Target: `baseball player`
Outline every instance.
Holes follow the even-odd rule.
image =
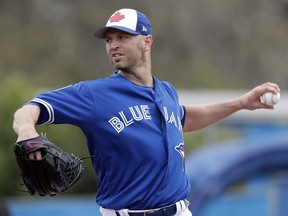
[[[151,25],[146,16],[142,13],[133,9],[121,9],[112,14],[108,20],[106,26],[97,30],[94,36],[104,39],[108,56],[116,72],[106,78],[80,82],[60,89],[40,94],[16,111],[14,117],[13,127],[18,136],[18,141],[39,136],[35,124],[69,124],[77,126],[82,130],[87,140],[88,149],[93,158],[93,165],[98,178],[98,191],[96,200],[103,216],[153,216],[192,215],[188,208],[189,203],[186,199],[190,191],[189,181],[186,176],[184,163],[185,157],[183,133],[200,129],[224,118],[242,109],[252,110],[262,108],[274,109],[273,107],[261,103],[259,96],[268,91],[275,93],[280,91],[278,84],[268,83],[258,86],[241,97],[228,101],[204,105],[179,105],[176,89],[168,82],[159,80],[151,74],[151,49],[153,41]],[[41,152],[30,153],[29,158],[41,159]]]

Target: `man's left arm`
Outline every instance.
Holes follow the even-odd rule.
[[[277,94],[280,90],[279,86],[274,83],[267,82],[267,83],[261,85],[256,87],[250,91],[243,95],[237,98],[227,101],[220,102],[202,105],[186,105],[185,107],[186,111],[185,122],[183,129],[184,133],[185,132],[195,131],[206,127],[229,116],[234,113],[240,110],[247,109],[245,110],[268,109],[274,109],[273,105],[269,106],[263,103],[261,103],[260,96],[267,92],[271,92]]]

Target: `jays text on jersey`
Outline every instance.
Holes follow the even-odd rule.
[[[134,209],[149,209],[164,206],[186,198],[190,190],[189,182],[186,177],[184,165],[185,154],[182,127],[184,123],[185,109],[179,105],[177,93],[170,83],[161,81],[154,77],[154,87],[146,87],[137,85],[120,75],[116,73],[107,78],[81,82],[58,90],[40,94],[30,102],[38,105],[42,110],[37,124],[72,124],[81,128],[86,137],[90,154],[93,156],[93,163],[98,179],[97,203],[103,207],[117,210],[125,208]]]

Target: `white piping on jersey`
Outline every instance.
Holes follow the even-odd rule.
[[[38,98],[35,98],[30,101],[35,102],[42,104],[44,107],[45,105],[46,110],[48,111],[48,115],[49,117],[47,121],[41,124],[41,125],[46,124],[50,124],[54,122],[54,110],[52,106],[50,104],[43,100]]]
[[[181,108],[182,112],[181,121],[183,119],[184,115],[184,109],[182,105]]]

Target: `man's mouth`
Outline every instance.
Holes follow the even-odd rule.
[[[116,58],[124,55],[120,53],[113,53],[112,56],[112,58]]]
[[[120,53],[113,53],[112,56],[111,55],[113,61],[117,62],[121,61],[121,60],[124,55]]]
[[[118,53],[114,53],[113,55],[112,53],[112,57],[118,57],[122,55],[123,54]]]

